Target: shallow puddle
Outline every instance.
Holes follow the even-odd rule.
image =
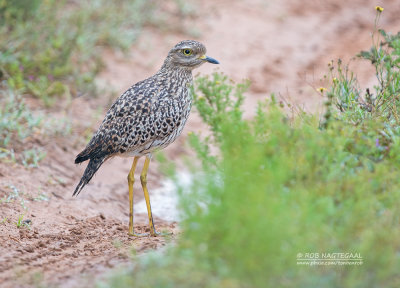
[[[167,179],[163,180],[160,188],[154,189],[149,191],[150,197],[151,206],[154,217],[160,218],[166,221],[176,222],[180,220],[180,216],[178,204],[179,204],[179,200],[178,189],[189,189],[192,182],[192,176],[190,173],[181,171],[182,172],[178,172],[178,184],[172,179]],[[136,214],[142,213],[147,214],[147,210],[145,200],[145,198],[134,205],[134,210]]]

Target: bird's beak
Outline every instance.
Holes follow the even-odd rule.
[[[199,57],[199,59],[206,61],[213,64],[219,64],[219,62],[215,59],[205,55],[201,55],[203,56]]]

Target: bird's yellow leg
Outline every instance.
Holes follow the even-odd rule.
[[[147,187],[147,174],[150,162],[150,157],[146,156],[145,161],[142,172],[140,178],[143,190],[147,208],[149,221],[150,231],[151,236],[156,236],[156,231],[154,227],[154,225],[151,208],[149,195]]]
[[[133,186],[135,179],[134,180],[134,175],[136,167],[139,157],[135,157],[133,161],[132,166],[129,173],[127,179],[128,177],[129,196],[129,235],[136,235],[134,234],[133,219]]]
[[[164,235],[171,235],[172,233],[173,232],[161,233],[157,232],[155,228],[153,219],[149,195],[147,187],[147,174],[151,158],[151,157],[147,156],[146,157],[142,172],[140,177],[143,190],[147,208],[149,221],[150,230],[150,234],[151,236]]]

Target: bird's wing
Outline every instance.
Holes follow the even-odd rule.
[[[141,85],[143,81],[136,84],[129,89],[116,100],[108,111],[103,121],[84,150],[75,158],[75,163],[80,163],[89,159],[108,157],[117,153],[127,145],[126,141],[128,136],[134,133],[136,123],[142,118],[150,117],[151,111],[151,97],[148,97],[151,90],[145,88],[145,85]]]

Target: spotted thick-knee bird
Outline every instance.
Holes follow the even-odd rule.
[[[146,179],[152,152],[162,149],[169,145],[180,135],[189,115],[192,104],[192,98],[190,94],[190,87],[193,81],[192,70],[207,62],[215,64],[220,64],[216,59],[206,56],[206,47],[197,41],[186,40],[179,43],[170,50],[160,70],[152,76],[133,85],[112,104],[99,128],[94,134],[92,138],[83,151],[76,156],[75,163],[79,163],[90,160],[83,175],[73,194],[78,195],[83,188],[90,180],[104,162],[114,156],[134,157],[132,166],[128,175],[129,201],[129,234],[139,236],[134,232],[133,223],[133,188],[135,168],[140,157],[145,155],[145,161],[140,178],[147,207],[151,236],[157,235],[154,225]]]

